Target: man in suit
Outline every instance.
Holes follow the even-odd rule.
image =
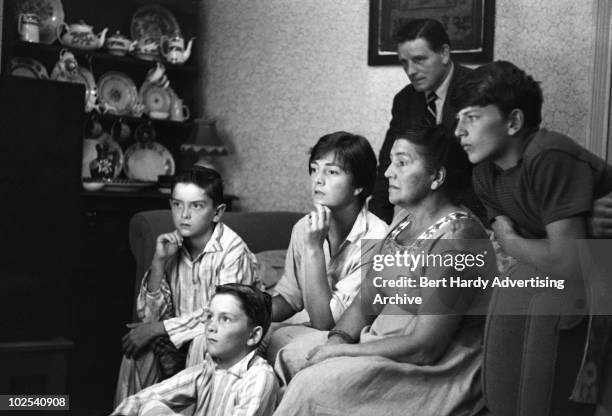
[[[388,200],[388,181],[384,174],[390,163],[390,150],[396,137],[408,129],[422,126],[442,124],[452,130],[455,119],[456,110],[450,106],[450,96],[456,83],[471,70],[452,62],[450,52],[450,40],[444,28],[440,22],[430,19],[415,19],[404,24],[395,35],[398,51],[398,58],[411,83],[401,90],[394,98],[392,110],[392,119],[379,155],[379,163],[377,171],[377,178],[369,207],[372,212],[389,224],[393,216],[394,207]]]

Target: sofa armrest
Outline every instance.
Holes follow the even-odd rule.
[[[557,295],[541,289],[525,288],[504,289],[496,288],[491,299],[485,329],[482,380],[486,405],[493,415],[499,416],[564,415],[584,414],[584,406],[568,401],[582,356],[588,320],[581,316],[563,316],[563,307]],[[511,278],[517,279],[535,275],[536,271],[520,263],[507,271]]]
[[[129,226],[129,239],[130,247],[136,263],[136,271],[135,294],[139,291],[141,281],[152,260],[155,248],[156,239],[158,235],[171,231],[174,227],[169,210],[153,210],[137,213],[131,218]]]

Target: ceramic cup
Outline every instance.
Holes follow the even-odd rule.
[[[190,114],[189,108],[185,105],[184,105],[182,100],[177,98],[177,99],[173,100],[171,105],[170,116],[171,120],[176,121],[183,121],[189,118]]]
[[[144,142],[155,141],[156,133],[150,121],[149,122],[138,125],[135,130],[134,135],[135,140],[139,142]]]
[[[111,130],[111,135],[116,141],[120,141],[125,140],[129,138],[131,134],[131,129],[128,124],[126,124],[121,118],[113,123]]]
[[[84,137],[89,138],[97,138],[101,136],[103,132],[103,128],[101,124],[94,115],[85,121],[84,130]]]
[[[167,119],[169,116],[170,115],[166,112],[156,111],[152,111],[150,112],[149,113],[149,117],[153,119],[164,120],[162,119]]]

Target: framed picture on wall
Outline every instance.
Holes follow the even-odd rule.
[[[369,48],[368,59],[368,64],[373,66],[398,64],[396,44],[394,40],[394,33],[406,21],[417,18],[432,18],[441,22],[447,31],[451,42],[452,48],[451,52],[454,59],[460,62],[473,63],[482,63],[491,61],[493,57],[493,44],[495,9],[495,0],[370,0]]]

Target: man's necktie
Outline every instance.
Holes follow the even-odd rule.
[[[437,96],[435,92],[427,94],[427,108],[425,118],[427,125],[432,126],[437,125],[437,119],[436,117],[437,113],[436,102]]]

